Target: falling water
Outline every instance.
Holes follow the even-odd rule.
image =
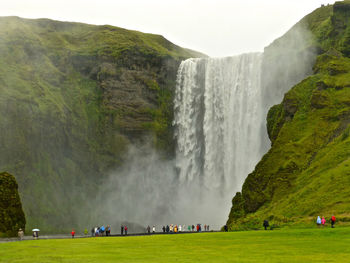
[[[239,190],[247,174],[251,172],[263,153],[261,149],[261,131],[264,121],[262,113],[262,101],[260,82],[262,54],[258,53],[252,53],[233,57],[200,59],[188,59],[179,66],[175,100],[175,115],[174,122],[177,141],[176,165],[178,170],[180,181],[184,184],[190,184],[194,181],[207,191],[219,191],[222,197],[232,197],[234,192]]]

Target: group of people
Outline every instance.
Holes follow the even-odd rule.
[[[169,224],[171,225],[162,226],[162,229],[163,233],[171,233],[186,232],[184,231],[191,232],[196,232],[194,231],[200,232],[202,231],[202,227],[201,224],[193,225],[189,225],[188,224],[187,229],[185,225],[177,225]],[[205,231],[209,231],[210,227],[209,225],[204,225],[204,229]],[[151,233],[151,227],[148,225],[146,229],[149,234]],[[156,227],[154,224],[152,228],[152,233],[155,233],[156,231]]]
[[[110,225],[106,225],[108,226],[106,227],[102,225],[101,227],[97,227],[97,226],[92,228],[91,230],[91,234],[92,238],[94,236],[98,237],[96,236],[110,236],[111,230],[111,229]],[[72,237],[73,238],[74,238],[73,231],[75,235],[74,228],[72,232],[71,231]],[[86,231],[84,231],[84,234],[86,234]]]
[[[322,216],[322,220],[320,216],[318,216],[316,220],[316,223],[319,228],[320,226],[324,227],[327,221],[326,220],[324,216]],[[334,228],[334,226],[336,219],[334,215],[332,215],[330,219],[331,227]]]

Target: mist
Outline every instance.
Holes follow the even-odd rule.
[[[177,149],[173,159],[165,160],[147,143],[140,146],[131,146],[123,166],[110,174],[101,187],[94,206],[103,208],[95,220],[101,224],[111,224],[116,227],[123,223],[134,225],[134,231],[144,231],[147,226],[156,225],[158,231],[163,225],[172,224],[190,225],[199,223],[208,224],[217,230],[225,224],[231,205],[231,200],[236,191],[240,190],[245,179],[269,148],[270,144],[266,130],[266,116],[269,108],[283,99],[284,93],[310,74],[318,51],[312,47],[311,34],[300,24],[291,30],[282,38],[277,40],[264,50],[263,54],[256,53],[224,58],[190,59],[182,62],[178,72],[178,80],[175,97],[175,115],[174,124]]]

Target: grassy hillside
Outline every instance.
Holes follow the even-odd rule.
[[[40,226],[54,231],[74,225],[87,217],[80,209],[87,204],[87,195],[93,196],[98,186],[103,185],[103,180],[110,169],[120,166],[129,144],[141,140],[146,136],[153,138],[152,145],[161,151],[167,156],[173,154],[172,117],[172,95],[175,85],[177,67],[182,59],[200,54],[176,46],[161,36],[137,32],[110,26],[97,26],[75,23],[67,23],[43,19],[31,20],[14,17],[0,17],[0,148],[0,171],[8,171],[16,176],[29,227]]]
[[[329,219],[332,214],[336,215],[339,220],[349,222],[350,218],[350,71],[350,44],[349,40],[350,24],[350,1],[338,2],[333,6],[322,7],[304,18],[298,25],[310,30],[311,34],[307,45],[318,50],[319,54],[314,65],[313,74],[292,88],[285,96],[281,104],[273,106],[270,110],[267,117],[267,127],[272,147],[257,165],[254,170],[247,178],[242,188],[242,193],[237,193],[232,201],[233,205],[227,222],[231,230],[259,228],[264,219],[269,219],[270,223],[277,226],[290,225],[309,225],[314,224],[317,216],[325,216]]]
[[[258,231],[227,233],[180,234],[130,237],[89,238],[58,240],[37,240],[0,244],[0,249],[3,250],[0,262],[111,262],[297,262],[347,262],[350,255],[350,249],[348,248],[350,228],[291,230],[275,231]]]

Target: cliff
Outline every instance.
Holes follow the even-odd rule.
[[[323,6],[304,18],[284,36],[273,43],[265,51],[271,54],[277,54],[277,61],[279,52],[274,53],[273,50],[279,50],[290,34],[301,28],[309,33],[304,46],[299,46],[294,49],[300,52],[312,51],[316,54],[313,64],[313,69],[307,77],[297,84],[284,95],[283,101],[269,110],[267,117],[267,129],[271,143],[271,147],[244,182],[241,193],[237,193],[232,201],[232,207],[227,224],[231,230],[262,228],[262,221],[266,219],[274,226],[305,226],[313,224],[317,215],[329,217],[334,213],[342,223],[349,221],[350,202],[350,126],[350,26],[349,17],[350,1],[336,2],[333,6]],[[283,87],[283,82],[277,81],[283,90],[289,87]]]
[[[173,155],[172,116],[172,95],[175,87],[177,67],[183,58],[202,56],[202,54],[176,46],[161,36],[131,31],[106,25],[102,26],[61,22],[44,19],[32,20],[15,17],[0,17],[0,147],[0,169],[16,174],[25,212],[29,226],[39,226],[47,231],[68,228],[82,222],[86,216],[80,207],[86,207],[87,197],[93,198],[98,188],[102,186],[108,172],[122,164],[129,145],[151,138],[151,145],[159,151],[166,158]]]

